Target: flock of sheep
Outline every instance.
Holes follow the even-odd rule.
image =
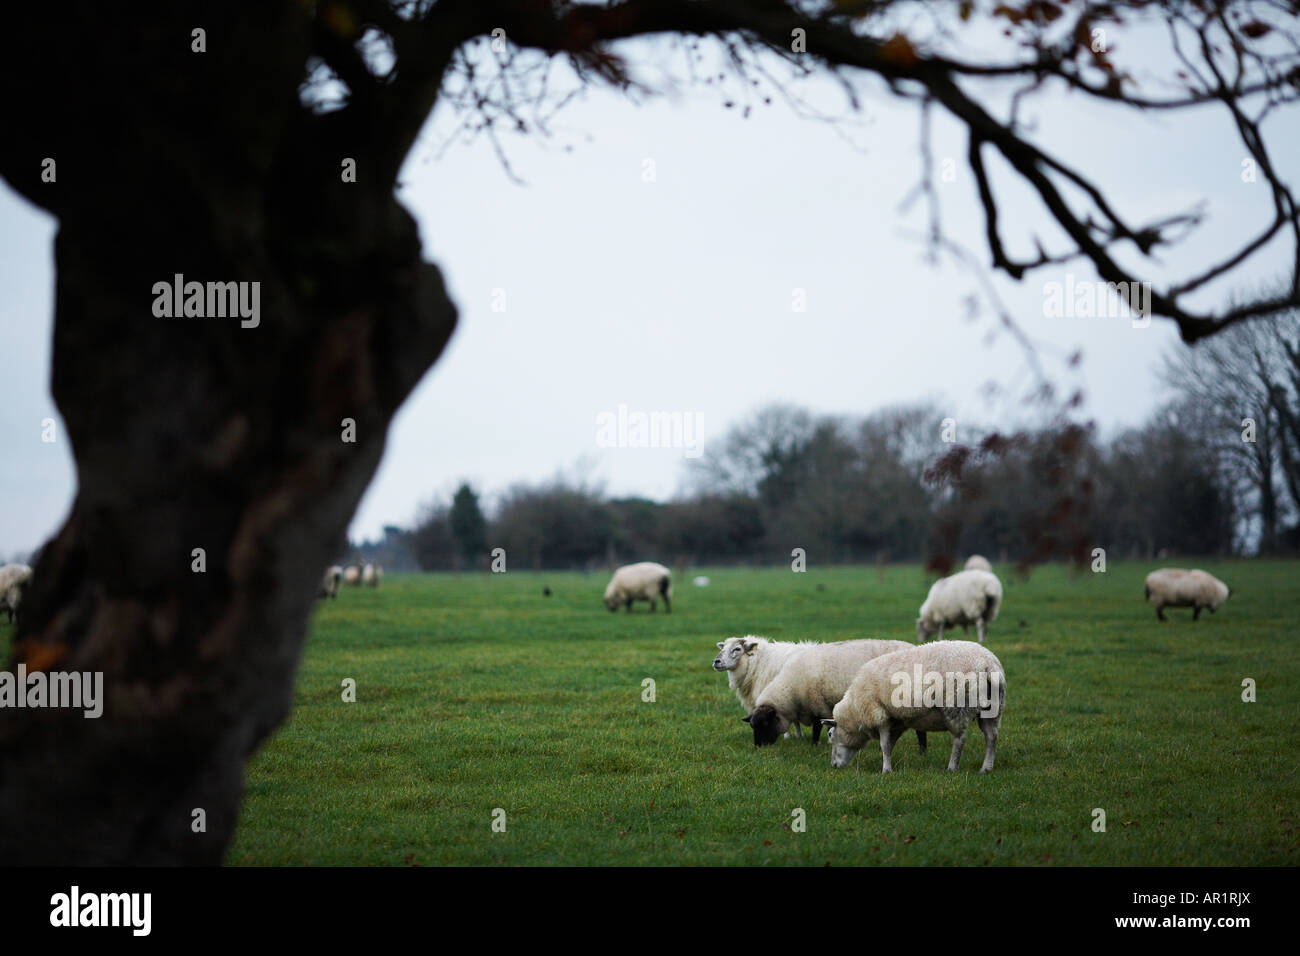
[[[376,588],[382,580],[383,570],[379,564],[365,563],[364,565],[332,566],[325,570],[318,594],[320,598],[337,598],[341,585],[359,586],[364,585]]]
[[[983,645],[1004,599],[1002,586],[987,560],[977,555],[968,560],[964,570],[933,583],[916,619],[916,642],[866,639],[837,642],[781,642],[751,635],[719,641],[713,669],[728,673],[729,684],[744,707],[756,747],[771,744],[792,730],[801,738],[806,725],[816,745],[823,725],[828,727],[832,767],[843,768],[868,740],[880,740],[884,774],[892,771],[892,748],[902,734],[913,729],[924,754],[929,731],[944,731],[953,737],[948,770],[957,771],[968,727],[977,722],[986,743],[981,773],[992,771],[1006,692],[1006,676],[999,659]],[[1230,597],[1230,588],[1202,570],[1160,569],[1146,576],[1145,597],[1163,622],[1165,607],[1192,607],[1194,621],[1205,608],[1214,613]],[[634,601],[647,600],[653,613],[660,599],[671,614],[672,574],[664,565],[646,561],[617,569],[602,598],[610,612],[624,606],[630,613]],[[369,563],[326,569],[318,596],[336,598],[342,584],[377,587],[383,576],[382,566]],[[0,607],[12,622],[32,578],[32,568],[21,563],[0,566]],[[976,627],[978,642],[943,639],[945,629]]]
[[[378,586],[383,576],[383,568],[377,564],[367,563],[363,565],[352,565],[347,567],[333,566],[326,570],[318,592],[320,597],[337,598],[341,584]],[[32,579],[32,568],[25,564],[8,564],[0,567],[0,612],[7,612],[8,621],[12,622]]]
[[[986,559],[975,554],[962,571],[934,582],[916,618],[916,642],[866,639],[837,642],[779,642],[752,635],[718,641],[713,670],[727,673],[729,685],[745,710],[756,747],[771,744],[792,730],[801,738],[804,726],[811,728],[811,743],[817,744],[822,726],[827,726],[833,767],[842,769],[869,740],[880,740],[884,774],[892,771],[892,748],[902,734],[914,729],[922,754],[926,751],[928,731],[943,731],[953,736],[948,770],[958,769],[968,727],[977,722],[986,744],[981,774],[992,770],[1006,695],[1006,674],[998,658],[984,646],[989,627],[997,618],[1003,598],[1003,587]],[[1232,593],[1226,585],[1202,570],[1160,569],[1146,576],[1145,597],[1163,622],[1165,607],[1192,607],[1195,621],[1203,608],[1215,612]],[[605,590],[604,603],[611,612],[644,599],[653,612],[660,598],[671,612],[672,576],[665,566],[646,561],[617,569]],[[943,640],[945,629],[975,627],[979,641]]]
[[[996,656],[983,646],[989,625],[996,620],[1002,601],[1002,586],[984,557],[972,556],[963,571],[937,581],[930,590],[916,620],[917,641],[938,640],[915,644],[900,640],[855,640],[839,642],[776,642],[752,635],[719,641],[713,669],[727,672],[729,684],[746,711],[756,747],[771,744],[792,728],[801,738],[803,725],[811,729],[811,743],[817,744],[822,726],[827,726],[833,767],[842,769],[869,740],[880,740],[884,774],[892,771],[892,750],[900,735],[915,730],[921,753],[926,751],[928,731],[947,731],[953,740],[948,769],[958,769],[968,727],[976,721],[985,739],[986,751],[981,773],[992,771],[1006,690],[1005,671]],[[975,625],[979,642],[943,640],[944,630],[961,625],[966,632]]]

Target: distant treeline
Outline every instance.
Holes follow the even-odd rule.
[[[412,529],[388,527],[383,541],[360,546],[359,553],[394,569],[487,569],[493,549],[502,548],[509,569],[593,569],[633,560],[658,560],[669,565],[790,562],[797,547],[814,563],[924,561],[939,572],[974,552],[1001,564],[1058,560],[1091,561],[1097,547],[1116,559],[1296,551],[1300,493],[1300,321],[1235,327],[1194,350],[1179,349],[1163,371],[1174,398],[1140,426],[1103,441],[1091,426],[1056,420],[1039,428],[1006,433],[952,421],[935,405],[895,406],[865,417],[821,416],[790,406],[768,406],[733,428],[687,465],[686,492],[671,502],[608,497],[581,483],[561,480],[509,488],[486,517],[474,489],[462,484],[452,501],[430,504]]]

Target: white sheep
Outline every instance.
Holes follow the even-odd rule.
[[[343,582],[351,586],[359,586],[361,583],[361,568],[355,565],[349,565],[344,569],[343,576]]]
[[[717,644],[719,651],[712,664],[715,671],[727,672],[729,686],[733,690],[747,715],[754,710],[758,696],[775,677],[793,654],[806,647],[815,646],[816,642],[806,641],[798,643],[772,641],[754,634],[741,637],[731,637]],[[802,725],[792,721],[791,726],[797,736],[802,737]]]
[[[816,744],[820,735],[821,720],[829,717],[864,663],[876,657],[914,646],[902,641],[868,639],[802,646],[788,658],[777,674],[757,696],[753,711],[744,719],[752,727],[755,747],[771,744],[794,723],[812,726],[812,743]],[[923,753],[926,739],[918,734]]]
[[[0,609],[8,612],[8,621],[12,622],[31,579],[32,573],[32,567],[24,564],[10,564],[0,567]]]
[[[979,642],[984,644],[988,626],[996,620],[1002,599],[1002,586],[997,577],[990,572],[978,570],[966,570],[936,581],[920,609],[916,624],[918,642],[926,641],[933,633],[942,641],[945,627],[961,625],[966,633],[971,623],[976,626]]]
[[[1006,696],[1006,674],[996,656],[977,643],[966,641],[935,641],[877,657],[864,664],[827,721],[833,768],[844,768],[868,739],[879,739],[883,758],[882,773],[892,772],[892,750],[899,736],[910,728],[919,733],[944,730],[954,736],[948,770],[958,770],[968,724],[977,719],[987,747],[981,773],[991,772]]]
[[[630,613],[634,600],[645,600],[649,602],[651,612],[655,611],[657,599],[662,597],[667,613],[671,613],[671,598],[672,594],[671,573],[667,567],[653,562],[642,562],[621,567],[616,570],[605,591],[603,601],[611,613],[624,605]]]
[[[1207,608],[1213,613],[1227,601],[1232,589],[1208,573],[1198,569],[1165,568],[1151,572],[1145,579],[1145,599],[1155,604],[1158,619],[1162,621],[1168,620],[1162,612],[1165,607],[1193,607],[1193,621],[1197,620],[1202,610]]]
[[[992,567],[989,561],[981,555],[976,554],[969,557],[964,566],[964,570],[980,570],[992,573]]]
[[[360,583],[372,587],[377,587],[382,579],[382,569],[378,564],[366,563],[361,572]]]
[[[343,569],[339,566],[330,566],[324,573],[321,584],[320,591],[318,596],[322,598],[327,597],[336,598],[343,575]]]

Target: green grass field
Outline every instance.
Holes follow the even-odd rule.
[[[676,583],[674,613],[608,613],[599,602],[607,576],[549,573],[393,576],[379,589],[350,589],[319,607],[300,674],[293,717],[250,764],[246,799],[229,864],[738,864],[1295,865],[1300,863],[1300,650],[1297,646],[1300,564],[1284,562],[1201,562],[1235,589],[1225,608],[1193,624],[1189,610],[1170,610],[1164,625],[1141,600],[1146,564],[1111,564],[1107,573],[1072,576],[1062,568],[1040,568],[1027,584],[1004,577],[1005,603],[988,641],[1007,671],[1008,695],[994,773],[979,775],[983,737],[972,727],[960,772],[946,772],[950,736],[936,733],[923,761],[911,733],[895,749],[895,774],[881,776],[879,745],[869,744],[845,771],[831,770],[827,745],[792,739],[758,751],[725,676],[710,669],[716,642],[734,633],[824,641],[876,636],[914,640],[914,617],[927,588],[918,567],[691,571]],[[1242,702],[1242,680],[1257,681],[1258,702]],[[343,679],[356,679],[357,702],[342,701]],[[1105,809],[1106,833],[1092,831],[1094,808]],[[644,678],[655,680],[656,702],[642,702]],[[492,830],[495,809],[505,810],[505,833]],[[806,831],[791,828],[796,807],[806,814]],[[712,578],[706,589],[690,585],[697,572]]]

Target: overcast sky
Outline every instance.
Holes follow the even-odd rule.
[[[350,530],[353,538],[378,536],[384,523],[409,524],[423,501],[448,496],[462,478],[493,498],[515,481],[547,479],[561,469],[603,484],[609,493],[667,498],[680,487],[684,449],[602,448],[597,441],[598,416],[619,410],[683,413],[710,439],[760,405],[782,400],[826,412],[861,414],[894,403],[931,399],[960,424],[985,420],[1005,425],[1013,406],[981,397],[985,382],[1024,383],[1024,354],[988,315],[968,321],[963,300],[978,288],[976,276],[955,266],[931,267],[916,236],[925,225],[925,208],[897,209],[918,176],[917,109],[866,83],[866,111],[850,134],[865,149],[855,150],[828,124],[799,118],[780,103],[759,109],[746,121],[707,87],[637,107],[614,93],[595,90],[560,114],[561,135],[544,143],[518,137],[504,144],[523,185],[512,183],[486,140],[455,146],[439,158],[418,146],[403,175],[402,199],[420,221],[427,257],[442,266],[461,316],[449,348],[394,418],[385,457]],[[1131,222],[1169,214],[1206,201],[1207,225],[1149,274],[1185,274],[1259,227],[1270,212],[1267,186],[1241,182],[1243,150],[1221,115],[1128,114],[1060,94],[1036,101],[1037,142],[1096,177]],[[49,391],[54,221],[0,185],[0,558],[35,548],[58,528],[76,490],[70,450]],[[1155,370],[1178,336],[1165,320],[1137,330],[1127,318],[1054,318],[1044,315],[1044,283],[1065,280],[1065,269],[1039,271],[1020,284],[996,279],[997,288],[1061,385],[1085,389],[1085,410],[1106,432],[1142,421],[1162,394]],[[946,231],[987,261],[982,220],[965,163],[965,136],[936,115],[935,159],[955,158],[956,182],[939,183]],[[1025,236],[1059,239],[1027,192],[994,162],[1011,252],[1030,252]],[[1294,130],[1272,143],[1285,177],[1295,182],[1300,135]],[[1278,245],[1248,273],[1263,280],[1281,270],[1285,249]],[[1084,356],[1080,371],[1067,373],[1060,358],[1079,347]],[[56,442],[41,442],[41,420],[58,420]],[[805,290],[807,311],[793,311],[795,289]]]

